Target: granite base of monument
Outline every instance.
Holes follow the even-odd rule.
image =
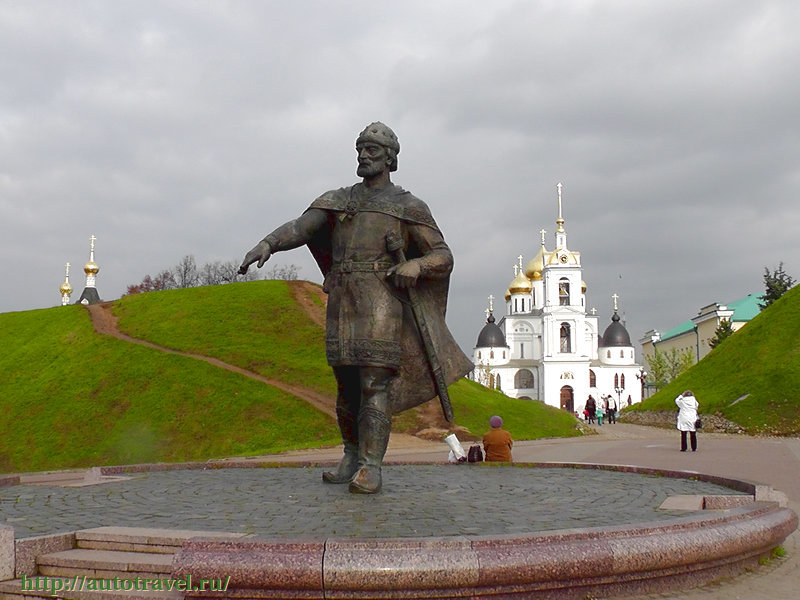
[[[756,565],[797,528],[797,515],[785,506],[785,496],[767,486],[707,475],[624,466],[540,463],[509,466],[475,465],[400,465],[387,467],[387,486],[380,495],[367,497],[350,495],[345,487],[321,484],[322,464],[266,469],[264,464],[221,462],[103,467],[96,486],[44,488],[10,482],[0,490],[0,520],[13,521],[16,532],[16,576],[31,574],[42,553],[58,550],[73,538],[52,528],[54,503],[58,506],[58,521],[73,530],[99,526],[106,536],[131,525],[164,528],[159,535],[172,540],[174,554],[164,566],[175,580],[225,580],[225,591],[188,591],[185,597],[212,598],[567,598],[605,597],[676,590],[735,575]],[[205,521],[202,531],[218,531],[226,523],[233,534],[181,532],[192,518]],[[81,508],[88,502],[97,508],[91,515]],[[98,533],[74,530],[74,538]],[[10,531],[6,528],[5,549],[9,548]],[[0,563],[10,563],[7,549]],[[609,514],[617,524],[607,524]]]

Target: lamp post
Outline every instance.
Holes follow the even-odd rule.
[[[646,381],[648,374],[642,367],[637,374],[637,379],[639,379],[641,383],[641,398],[642,402],[645,399]]]
[[[617,405],[619,411],[623,408],[621,404],[621,394],[624,390],[624,388],[617,386],[615,388],[615,392],[617,393],[618,397],[618,401]]]

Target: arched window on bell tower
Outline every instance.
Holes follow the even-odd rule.
[[[558,291],[559,289],[559,305],[564,306],[570,306],[570,286],[568,278],[561,278],[559,281]]]
[[[571,328],[569,324],[565,322],[561,324],[560,329],[560,353],[571,353]]]

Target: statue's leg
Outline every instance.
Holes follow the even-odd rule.
[[[338,484],[347,483],[351,480],[358,469],[358,416],[361,396],[360,375],[358,367],[334,367],[334,372],[337,382],[338,393],[337,391],[336,409],[337,419],[344,446],[344,455],[335,471],[325,471],[322,476],[324,482]]]
[[[362,397],[358,420],[359,441],[358,458],[358,470],[350,483],[349,490],[354,493],[377,493],[381,488],[381,465],[388,445],[391,423],[388,394],[388,386],[395,373],[390,369],[375,367],[361,367],[361,389]]]

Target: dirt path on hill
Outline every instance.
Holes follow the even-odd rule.
[[[112,302],[104,302],[87,306],[93,326],[98,333],[112,336],[123,341],[137,344],[172,354],[180,355],[200,360],[212,365],[250,378],[285,391],[309,403],[314,407],[335,419],[335,398],[327,396],[310,389],[289,384],[265,377],[259,374],[224,362],[216,358],[172,349],[143,340],[129,336],[119,330],[116,317],[111,311]],[[291,286],[292,292],[312,319],[317,322],[311,312],[315,311],[322,316],[322,321],[324,325],[324,308],[317,305],[306,295],[309,293],[322,294],[321,289],[307,282],[298,282],[302,284],[307,284],[307,288],[301,285]],[[306,301],[301,301],[301,296]]]
[[[327,296],[322,290],[320,286],[307,281],[293,281],[289,282],[289,288],[293,298],[314,322],[323,328],[325,327]],[[313,297],[319,298],[320,302],[319,304],[313,300]]]

